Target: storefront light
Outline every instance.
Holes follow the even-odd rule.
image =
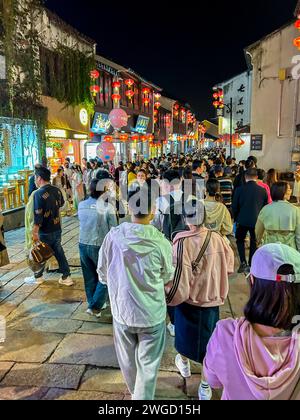
[[[84,140],[88,139],[88,135],[86,134],[75,134],[73,135],[74,139],[83,140]]]
[[[89,121],[88,114],[87,110],[84,108],[82,108],[79,115],[80,121],[83,126],[87,126]]]
[[[67,134],[66,130],[56,129],[49,129],[44,131],[47,137],[52,138],[62,138],[66,139],[67,138]]]

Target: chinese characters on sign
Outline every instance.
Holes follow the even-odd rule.
[[[238,121],[237,122],[236,126],[239,130],[240,129],[244,126],[244,122],[243,118],[239,118],[243,116],[244,116],[245,111],[244,106],[244,102],[245,98],[242,94],[246,92],[246,88],[243,82],[237,90],[237,92],[241,94],[238,99],[236,113]]]
[[[262,151],[263,149],[263,135],[251,135],[251,150],[256,151]]]
[[[106,114],[96,112],[95,114],[94,121],[92,126],[91,131],[96,134],[102,133],[106,133],[109,129],[111,124],[110,125],[109,116]]]
[[[149,124],[150,118],[140,115],[138,118],[135,128],[135,132],[136,131],[140,133],[146,133]]]

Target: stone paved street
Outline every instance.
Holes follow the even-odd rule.
[[[6,317],[7,329],[6,343],[0,344],[0,400],[22,399],[43,400],[64,399],[77,400],[81,399],[94,400],[119,400],[128,399],[128,393],[118,366],[113,344],[110,309],[105,310],[100,319],[92,318],[85,313],[86,305],[82,274],[79,266],[78,247],[78,220],[74,218],[64,218],[63,244],[68,259],[72,267],[72,277],[76,282],[75,286],[68,288],[58,284],[59,273],[46,273],[46,283],[39,285],[24,285],[24,277],[32,275],[25,262],[24,245],[24,228],[5,234],[11,262],[10,266],[0,269],[0,281],[3,286],[0,290],[0,316]],[[159,376],[156,395],[157,399],[196,399],[201,370],[199,365],[193,364],[193,376],[185,381],[177,372],[174,362],[176,352],[173,346],[173,340],[169,334]],[[229,300],[222,309],[222,318],[240,315],[247,296],[247,288],[244,276],[232,276]],[[51,269],[55,268],[55,262],[51,263]]]

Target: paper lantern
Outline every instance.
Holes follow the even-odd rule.
[[[116,81],[112,83],[112,87],[115,89],[119,89],[121,85],[122,84],[118,81]]]
[[[299,31],[300,29],[300,20],[297,20],[294,25],[295,25],[295,26]]]
[[[109,115],[109,120],[114,129],[120,129],[128,124],[128,116],[124,110],[119,108],[116,108],[112,110]]]
[[[96,155],[103,161],[110,161],[114,159],[116,151],[114,145],[110,143],[105,142],[98,144],[96,151]]]
[[[97,93],[101,92],[100,91],[100,87],[96,85],[94,85],[90,87],[90,90],[94,97],[95,95],[96,97]]]
[[[154,139],[154,136],[151,134],[149,136],[148,134],[148,139],[151,143]]]
[[[133,90],[127,90],[125,93],[126,97],[127,97],[131,100],[134,95],[135,94]]]
[[[156,101],[154,105],[158,110],[160,108],[161,104],[161,103],[157,101],[157,103]]]
[[[90,72],[90,77],[93,79],[98,79],[100,75],[100,73],[98,72],[99,71],[95,69]]]
[[[213,104],[213,105],[216,109],[219,105],[219,101],[214,101]]]
[[[114,139],[113,136],[112,136],[106,135],[108,136],[104,136],[104,141],[107,142],[113,142]]]
[[[147,137],[144,135],[140,136],[141,143],[142,142],[146,142],[147,141]]]
[[[150,93],[150,89],[148,88],[144,88],[143,87],[142,92],[144,95],[148,95]]]
[[[132,135],[131,138],[132,141],[135,142],[139,140],[139,136],[137,135]]]
[[[157,92],[157,93],[154,94],[154,97],[157,102],[161,97],[161,94]]]
[[[134,80],[130,79],[126,79],[124,83],[125,83],[126,86],[130,87],[134,85]]]
[[[123,142],[126,142],[127,141],[129,136],[126,134],[120,134],[119,136],[119,140]]]
[[[114,94],[113,93],[112,98],[114,102],[118,102],[121,98],[122,97],[118,94]]]
[[[147,98],[143,98],[143,104],[146,106],[148,106],[150,102],[150,99],[146,97]]]

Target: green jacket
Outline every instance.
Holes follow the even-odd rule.
[[[300,253],[300,208],[298,208],[292,204],[286,201],[277,201],[264,207],[261,211],[258,218],[256,226],[256,236],[258,244],[262,243],[265,244],[279,242],[298,250]]]

